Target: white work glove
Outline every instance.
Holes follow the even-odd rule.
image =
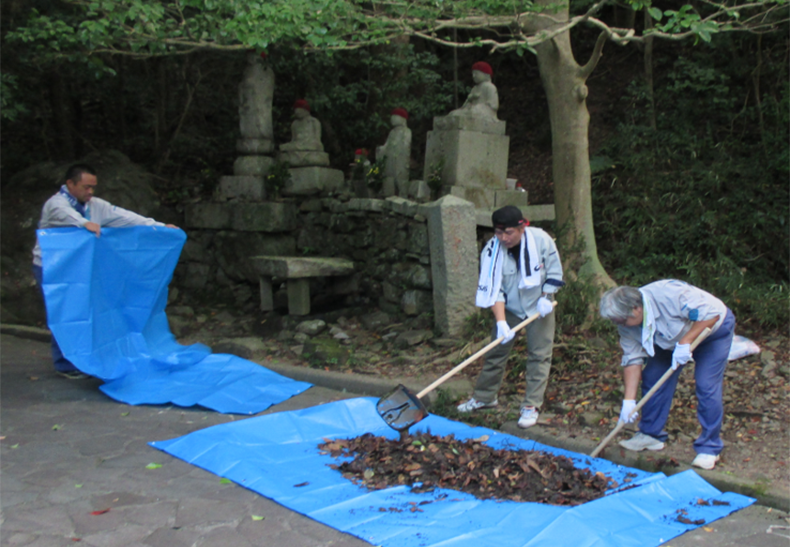
[[[636,405],[636,400],[623,400],[622,407],[620,414],[619,421],[626,423],[631,423],[636,421],[638,417],[638,412],[632,414],[633,411]]]
[[[692,357],[691,355],[690,344],[681,344],[677,343],[672,355],[672,363],[671,368],[676,371],[680,366],[684,365],[690,361]]]
[[[515,332],[511,330],[511,329],[506,321],[499,321],[496,323],[497,329],[497,338],[505,337],[501,343],[505,344],[512,340],[515,335]]]
[[[537,310],[542,318],[548,315],[553,311],[554,307],[552,302],[548,298],[544,297],[540,297],[537,302]]]

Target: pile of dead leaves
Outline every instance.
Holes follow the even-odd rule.
[[[452,435],[442,437],[425,433],[394,440],[367,434],[350,439],[324,440],[319,449],[335,458],[347,457],[352,459],[331,467],[342,472],[347,479],[373,490],[402,485],[412,486],[414,490],[422,492],[443,488],[466,492],[480,499],[489,499],[536,502],[557,505],[577,505],[602,497],[607,490],[618,487],[616,482],[602,473],[576,468],[570,458],[537,451],[495,449],[483,443],[488,436],[467,440],[458,440]]]

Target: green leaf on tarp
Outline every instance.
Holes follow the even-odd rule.
[[[232,482],[231,480],[226,478],[222,478],[221,480],[220,478],[220,483],[223,484],[231,484]]]

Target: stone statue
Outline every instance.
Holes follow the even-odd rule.
[[[497,111],[499,107],[498,93],[495,85],[490,81],[493,73],[491,66],[483,61],[475,63],[472,67],[472,73],[475,84],[464,104],[461,108],[454,110],[447,115],[450,116],[465,116],[491,120],[497,120]]]
[[[312,151],[323,152],[324,149],[321,140],[321,125],[318,119],[311,116],[309,104],[303,99],[298,99],[294,105],[294,115],[295,119],[291,125],[292,141],[280,145],[280,151]]]
[[[491,81],[493,71],[488,63],[482,61],[472,64],[472,73],[475,84],[463,106],[444,116],[434,118],[432,131],[428,131],[422,180],[440,183],[443,187],[452,186],[460,187],[453,190],[455,195],[473,202],[478,208],[494,208],[495,190],[506,190],[509,143],[509,139],[506,135],[506,122],[497,118],[499,103],[497,89]],[[440,173],[437,181],[437,169]]]
[[[410,158],[412,131],[407,127],[408,113],[404,108],[395,108],[392,112],[390,120],[392,128],[384,145],[377,147],[376,152],[376,161],[385,158],[384,170],[385,188],[392,188],[400,196],[404,197],[408,194]]]
[[[246,55],[248,65],[243,74],[243,78],[239,88],[239,114],[241,135],[243,139],[265,139],[273,142],[272,104],[275,79],[273,71],[265,62],[266,53],[259,54],[251,52]]]

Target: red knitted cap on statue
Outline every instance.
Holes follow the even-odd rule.
[[[408,120],[409,116],[407,111],[403,108],[399,107],[394,109],[393,110],[391,114],[393,115],[397,115],[403,118]]]
[[[479,61],[472,65],[472,71],[476,70],[482,72],[491,76],[493,75],[493,71],[491,67],[488,63],[483,61]]]
[[[293,109],[301,108],[307,110],[308,112],[310,111],[310,107],[307,101],[303,99],[299,99],[295,101]]]

